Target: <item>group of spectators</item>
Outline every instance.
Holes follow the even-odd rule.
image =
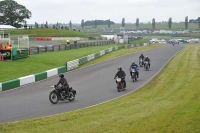
[[[12,50],[12,45],[11,45],[7,42],[4,48],[2,43],[0,43],[0,50]]]

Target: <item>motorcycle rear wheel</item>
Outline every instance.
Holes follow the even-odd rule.
[[[75,99],[75,95],[72,94],[74,93],[70,93],[70,97],[72,97],[68,100],[70,101],[74,101]]]

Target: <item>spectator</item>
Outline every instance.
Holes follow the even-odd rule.
[[[66,41],[66,44],[70,44],[70,42],[68,38]]]
[[[0,45],[0,50],[3,50],[3,46],[1,42]]]
[[[7,43],[5,47],[6,50],[12,50],[12,46],[7,42]]]

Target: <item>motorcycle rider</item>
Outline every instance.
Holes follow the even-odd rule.
[[[60,73],[62,74],[59,74],[60,79],[59,82],[54,86],[58,86],[60,84],[63,86],[57,90],[60,92],[64,90],[66,95],[64,96],[68,95],[68,91],[69,85],[66,79],[65,77],[64,79],[64,74]]]
[[[122,69],[120,66],[118,69],[118,71],[115,76],[114,79],[117,77],[122,79],[122,82],[124,82],[124,87],[126,87],[126,83],[125,78],[126,74]],[[117,81],[116,82],[117,84]]]
[[[139,58],[140,59],[142,59],[142,66],[144,63],[144,55],[142,53]]]
[[[150,60],[147,55],[144,60],[145,61],[147,61],[149,65],[149,69],[150,67]]]
[[[135,62],[134,60],[133,60],[129,70],[130,70],[130,74],[132,79],[132,73],[131,68],[134,68],[136,72],[137,78],[139,78],[138,66]]]

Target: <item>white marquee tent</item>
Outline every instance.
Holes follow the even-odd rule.
[[[10,25],[0,25],[0,30],[12,29],[16,29],[16,28]]]

